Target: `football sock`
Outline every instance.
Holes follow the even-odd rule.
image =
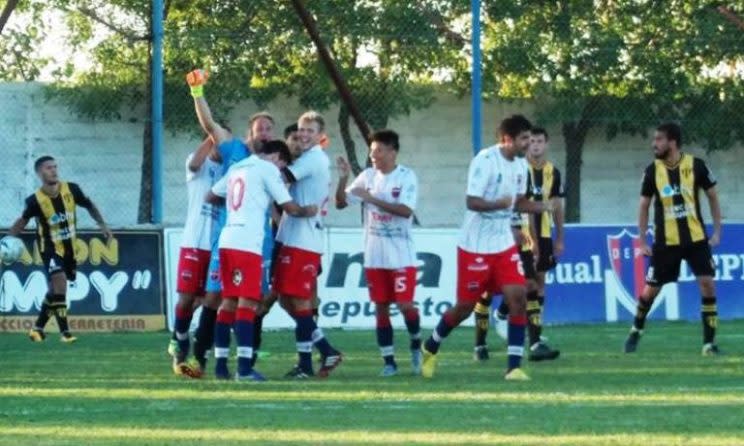
[[[634,320],[634,328],[638,331],[642,331],[645,327],[646,319],[649,311],[652,305],[652,301],[648,301],[639,296],[638,301],[636,314]]]
[[[509,316],[508,323],[508,370],[520,367],[522,358],[524,351],[525,329],[527,322],[526,316],[521,315],[517,316]]]
[[[312,359],[312,334],[315,329],[311,310],[305,311],[297,311],[294,315],[296,322],[295,337],[296,335],[296,346],[299,360],[298,365],[305,373],[313,374]]]
[[[200,364],[205,365],[201,362],[206,362],[206,357],[207,353],[212,347],[214,341],[215,325],[217,314],[217,310],[206,307],[203,306],[195,336],[194,347],[194,356]]]
[[[254,310],[246,307],[238,307],[235,316],[235,332],[237,343],[237,347],[238,375],[245,376],[251,373],[253,360],[254,326],[254,322],[256,315]]]
[[[377,342],[383,359],[386,364],[395,366],[393,338],[393,331],[389,314],[376,314],[376,328]]]
[[[254,366],[258,358],[258,353],[260,349],[262,342],[262,330],[264,314],[260,316],[256,315],[253,325],[254,330],[253,339],[253,355],[252,362]]]
[[[46,297],[42,303],[42,305],[36,320],[34,328],[38,330],[43,331],[45,326],[49,320],[50,316],[53,312],[48,302],[51,300],[51,294],[47,293]]]
[[[528,327],[529,345],[531,346],[540,341],[540,337],[542,330],[542,308],[536,291],[531,291],[527,293],[527,329]]]
[[[702,313],[701,311],[703,326],[703,343],[706,344],[715,342],[716,329],[718,324],[718,315],[717,310],[716,297],[702,297]]]
[[[235,319],[235,312],[230,312],[223,309],[218,309],[214,337],[215,345],[214,354],[216,359],[215,368],[215,373],[219,376],[225,376],[229,375],[227,363],[230,347],[230,331]]]
[[[489,328],[489,322],[490,304],[489,299],[481,298],[474,308],[475,326],[475,346],[477,347],[486,345],[486,340]]]
[[[445,313],[440,320],[432,334],[427,340],[425,344],[425,347],[427,351],[433,354],[438,353],[441,343],[451,332],[456,326],[449,313]]]
[[[189,331],[193,313],[192,306],[190,305],[184,307],[179,304],[176,305],[175,312],[175,330],[174,330],[182,359],[188,356],[190,346]]]
[[[52,301],[49,305],[53,311],[54,316],[59,328],[60,333],[65,334],[69,334],[69,326],[67,317],[66,294],[52,294]]]
[[[505,317],[509,314],[509,310],[508,305],[505,299],[502,298],[502,300],[497,310],[497,312]]]
[[[406,326],[410,336],[410,350],[420,350],[421,346],[421,341],[420,318],[419,311],[415,308],[414,308],[404,313],[404,318]]]

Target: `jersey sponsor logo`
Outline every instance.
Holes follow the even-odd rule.
[[[73,220],[74,218],[74,213],[70,212],[63,213],[60,212],[53,214],[49,217],[48,221],[50,225],[54,225]]]
[[[193,277],[193,273],[189,270],[183,270],[180,275],[182,280],[186,281],[190,281]]]
[[[467,289],[470,291],[474,291],[478,290],[479,286],[479,283],[476,281],[471,281],[467,283]]]
[[[394,219],[392,214],[378,213],[379,212],[372,211],[371,213],[373,221],[385,223],[390,222]]]
[[[677,185],[673,185],[667,184],[662,188],[661,193],[662,197],[666,198],[668,197],[672,197],[676,195],[681,195],[680,187]]]

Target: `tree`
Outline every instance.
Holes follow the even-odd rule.
[[[730,26],[708,1],[620,2],[605,0],[592,2],[568,0],[546,2],[508,1],[489,2],[487,9],[485,71],[496,75],[486,78],[486,91],[505,98],[532,98],[537,104],[539,121],[545,124],[560,124],[566,149],[567,221],[579,221],[581,205],[581,171],[583,148],[588,132],[595,127],[604,129],[609,139],[621,134],[644,134],[649,127],[668,119],[682,121],[689,142],[698,141],[709,150],[725,149],[742,140],[742,91],[740,77],[711,73],[720,64],[742,64],[742,33],[730,33]]]
[[[165,83],[165,126],[172,131],[196,131],[193,106],[183,79],[185,73],[197,67],[204,67],[213,72],[207,97],[216,115],[224,117],[231,107],[244,100],[252,100],[263,106],[279,95],[293,96],[305,107],[325,110],[338,102],[338,95],[317,59],[314,48],[288,2],[227,1],[190,0],[181,2],[166,2]],[[458,40],[447,26],[448,21],[467,11],[466,5],[447,1],[411,2],[400,0],[325,0],[312,3],[312,11],[316,16],[324,36],[368,121],[375,128],[385,127],[390,118],[430,105],[434,99],[436,76],[441,70],[468,67],[462,61],[463,39]],[[138,222],[149,222],[151,218],[151,155],[149,106],[150,94],[150,0],[117,0],[111,1],[55,0],[49,6],[66,12],[73,47],[82,49],[99,38],[102,30],[106,36],[92,51],[93,66],[89,71],[76,73],[69,67],[58,70],[59,82],[50,89],[50,97],[62,101],[78,114],[93,119],[122,119],[121,111],[127,108],[137,110],[144,116],[142,177]],[[345,148],[355,168],[359,170],[347,109],[341,106],[338,118]]]

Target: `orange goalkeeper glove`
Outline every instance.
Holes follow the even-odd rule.
[[[203,96],[203,87],[206,83],[209,76],[208,71],[201,69],[197,69],[190,72],[186,75],[186,80],[190,87],[191,93],[194,98],[198,98]]]

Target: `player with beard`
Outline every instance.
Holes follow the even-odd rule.
[[[250,117],[245,140],[234,137],[230,130],[219,124],[213,117],[209,106],[204,95],[204,87],[207,82],[208,76],[204,70],[194,70],[187,75],[186,79],[194,99],[196,113],[201,127],[215,142],[222,164],[221,176],[225,175],[232,165],[243,160],[252,154],[260,152],[263,145],[273,138],[274,120],[268,112],[259,112]],[[206,286],[206,296],[203,303],[202,312],[195,338],[194,354],[197,364],[191,366],[191,370],[184,374],[193,377],[201,377],[206,366],[206,354],[213,344],[217,315],[222,287],[220,273],[218,240],[227,216],[225,205],[217,206],[216,219],[212,226],[212,250]],[[191,322],[193,307],[179,307],[176,312],[176,331],[177,344],[169,346],[169,351],[180,364],[184,364],[185,359],[188,355],[189,339],[188,330]],[[226,323],[231,316],[234,320],[234,313],[225,312],[223,318]],[[264,235],[271,239],[267,245],[274,242],[270,231],[264,231]],[[267,216],[264,226],[269,227],[269,220]],[[267,288],[269,284],[264,281],[263,287]],[[268,265],[264,264],[264,268],[268,269]]]
[[[703,160],[681,151],[682,133],[680,126],[673,123],[666,123],[657,127],[654,137],[653,149],[656,160],[645,169],[642,184],[639,211],[639,235],[640,249],[645,256],[650,256],[650,263],[646,277],[646,284],[639,297],[634,322],[624,346],[625,353],[635,352],[644,329],[647,316],[663,285],[678,281],[681,263],[684,259],[695,276],[701,293],[702,307],[701,315],[703,328],[703,355],[718,355],[719,349],[715,340],[718,319],[714,278],[715,272],[711,249],[720,243],[721,233],[721,212],[716,187],[716,180]],[[701,191],[707,196],[713,223],[713,234],[708,238],[702,217],[699,195]],[[649,247],[646,240],[648,228],[649,210],[652,200],[654,207],[654,227],[653,246]]]

